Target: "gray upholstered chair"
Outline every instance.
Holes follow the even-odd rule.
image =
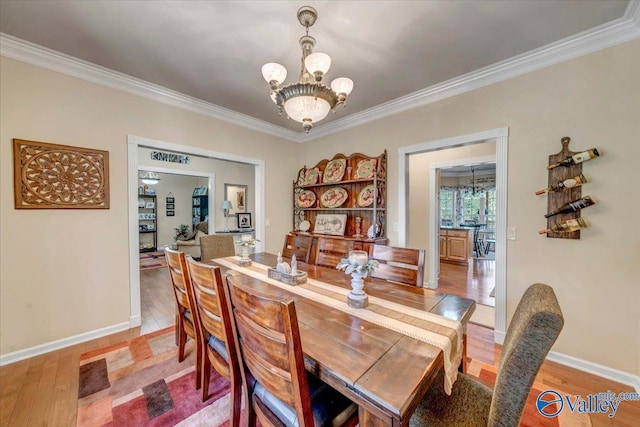
[[[416,410],[410,421],[410,426],[518,426],[520,422],[528,396],[536,375],[550,349],[557,338],[564,324],[563,316],[552,288],[543,284],[534,284],[527,289],[517,307],[506,334],[501,356],[494,391],[465,374],[460,374],[449,397],[443,390],[444,381],[441,372]]]

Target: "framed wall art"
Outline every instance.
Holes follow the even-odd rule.
[[[252,228],[251,221],[251,213],[238,213],[237,216],[237,228],[240,229],[248,229]]]
[[[14,179],[14,200],[16,209],[109,209],[109,151],[17,139],[13,139]]]
[[[229,211],[228,215],[235,215],[247,211],[246,200],[247,202],[247,185],[241,185],[225,183],[225,200],[229,200],[233,206]]]

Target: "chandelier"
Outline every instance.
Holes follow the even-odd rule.
[[[309,33],[309,27],[313,26],[317,19],[317,12],[313,7],[305,6],[298,10],[297,15],[299,22],[306,28],[306,34],[300,38],[299,42],[302,49],[301,70],[298,82],[281,87],[278,86],[286,79],[287,73],[285,66],[275,63],[268,63],[262,66],[263,77],[269,84],[271,89],[270,94],[271,98],[280,110],[280,114],[285,111],[288,117],[302,124],[304,129],[307,134],[316,122],[323,120],[332,109],[335,113],[335,107],[341,104],[345,104],[346,98],[353,89],[353,80],[344,77],[336,78],[329,87],[322,84],[322,78],[330,68],[331,60],[327,54],[321,53],[312,53],[316,41]]]

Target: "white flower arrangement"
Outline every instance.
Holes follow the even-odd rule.
[[[259,240],[251,238],[247,239],[243,239],[235,241],[237,246],[248,247],[252,248],[256,247],[258,242],[260,242]]]
[[[345,274],[357,273],[362,274],[362,277],[365,278],[379,266],[378,261],[374,260],[369,260],[364,264],[360,264],[355,260],[345,259],[341,259],[340,263],[336,267],[336,269],[345,271]]]

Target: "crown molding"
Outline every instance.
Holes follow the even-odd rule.
[[[240,126],[299,143],[298,132],[287,129],[266,122],[172,90],[71,56],[26,41],[0,32],[0,55],[101,85],[190,111],[198,113]]]
[[[0,55],[82,79],[183,109],[198,113],[243,127],[298,143],[307,142],[393,115],[483,87],[626,42],[640,38],[640,0],[632,0],[621,18],[531,51],[415,92],[393,100],[314,128],[310,134],[290,130],[151,83],[55,51],[0,32]]]

